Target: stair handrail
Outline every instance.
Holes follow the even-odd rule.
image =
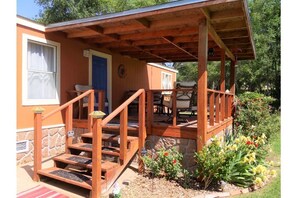
[[[54,110],[42,116],[42,120],[44,120],[49,117],[56,113],[61,111],[68,107],[69,105],[73,104],[83,98],[87,96],[92,93],[94,93],[94,90],[92,89],[87,91],[86,91],[82,93],[82,94],[67,102],[61,106]]]
[[[124,163],[126,159],[127,151],[127,144],[128,112],[128,105],[132,102],[138,97],[139,97],[139,104],[138,108],[139,108],[138,112],[139,120],[138,118],[139,125],[138,130],[139,128],[139,155],[141,150],[144,146],[144,141],[146,137],[145,122],[145,91],[144,89],[140,89],[137,91],[118,107],[115,110],[102,120],[101,124],[102,128],[104,126],[119,114],[120,114],[120,157],[121,163]],[[141,161],[139,161],[139,170],[141,170],[143,165]]]
[[[33,180],[35,181],[39,181],[40,179],[38,173],[38,171],[42,169],[42,164],[41,166],[42,158],[42,121],[50,117],[56,113],[60,112],[65,109],[66,109],[65,132],[66,132],[65,137],[65,152],[69,154],[68,146],[72,144],[72,137],[68,137],[68,131],[72,131],[73,115],[73,104],[78,101],[84,97],[88,96],[89,97],[88,104],[89,113],[93,112],[94,106],[94,90],[92,89],[87,91],[73,99],[67,102],[56,109],[44,115],[42,115],[44,109],[40,107],[36,107],[33,109],[34,113],[34,155]],[[92,119],[88,119],[88,125],[90,130],[92,130],[92,125],[93,121]]]

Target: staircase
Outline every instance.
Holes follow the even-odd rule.
[[[38,174],[44,176],[58,180],[81,187],[87,189],[92,190],[92,145],[93,133],[89,132],[81,135],[82,142],[74,144],[69,145],[68,148],[70,153],[65,153],[59,156],[53,158],[54,162],[54,167],[43,169],[38,171]],[[120,149],[119,140],[120,136],[117,131],[111,131],[109,130],[102,133],[102,149],[101,172],[101,193],[105,193],[112,185],[138,150],[138,137],[132,136],[127,136],[127,155],[126,162],[121,162],[120,158]]]
[[[54,110],[42,116],[44,110],[39,107],[35,108],[34,113],[34,157],[33,180],[38,182],[41,176],[52,178],[57,180],[91,190],[90,197],[95,198],[99,197],[109,189],[126,167],[136,153],[144,147],[144,141],[146,137],[145,120],[145,93],[144,89],[140,89],[110,114],[103,119],[105,113],[98,111],[94,111],[94,90],[89,90]],[[61,113],[65,111],[65,129],[66,133],[65,144],[65,153],[53,158],[54,166],[49,168],[43,169],[41,164],[42,158],[42,122],[56,113]],[[89,116],[85,123],[85,126],[89,132],[81,135],[81,142],[77,143],[73,143],[73,104],[85,97],[89,97],[88,112]],[[137,98],[139,99],[138,127],[128,127],[128,105]],[[118,115],[120,119],[119,126],[109,125],[108,123]],[[139,162],[139,170],[142,170],[143,164]]]

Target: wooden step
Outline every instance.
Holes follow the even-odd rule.
[[[102,140],[104,141],[111,142],[113,141],[118,142],[118,141],[120,137],[121,136],[116,134],[102,133]],[[90,138],[90,140],[93,136],[93,134],[94,133],[91,132],[87,133],[81,134],[81,137],[84,138]],[[138,137],[131,136],[127,136],[127,141],[129,142],[134,140],[138,140]]]
[[[108,124],[104,126],[101,128],[105,131],[119,131],[120,129],[120,125],[118,124]],[[128,124],[127,129],[129,131],[138,131],[138,128],[140,127],[136,126],[129,126]]]
[[[92,180],[91,176],[86,175],[59,168],[55,167],[50,167],[52,168],[49,168],[41,170],[38,171],[38,174],[51,178],[64,182],[78,186],[79,186],[86,189],[92,190]],[[101,179],[101,185],[105,185],[106,181]]]
[[[64,154],[53,158],[54,162],[55,161],[61,162],[65,164],[73,165],[89,169],[92,169],[92,159],[84,156],[73,155],[69,154]],[[118,167],[119,165],[118,163],[102,160],[101,163],[101,168],[103,172],[107,172],[107,171]]]
[[[68,148],[70,149],[74,149],[88,152],[92,152],[92,144],[88,143],[77,143],[75,144],[69,145]],[[108,155],[119,156],[120,154],[120,148],[108,146],[103,146],[102,149],[102,154]]]

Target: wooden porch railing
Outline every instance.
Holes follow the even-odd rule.
[[[73,114],[73,104],[85,97],[88,97],[88,128],[90,132],[93,132],[93,145],[94,151],[92,154],[92,165],[93,169],[92,180],[92,196],[99,197],[101,190],[101,166],[102,144],[102,128],[116,116],[120,113],[120,160],[122,164],[126,162],[127,151],[128,107],[128,105],[139,96],[139,120],[138,118],[139,126],[139,148],[143,148],[146,136],[145,121],[145,93],[144,89],[140,89],[115,110],[104,119],[102,119],[105,114],[101,112],[94,112],[94,90],[89,90],[85,92],[51,112],[43,116],[42,117],[43,109],[39,107],[34,109],[34,164],[33,181],[40,181],[38,171],[42,169],[42,121],[63,110],[66,109],[65,128],[66,133],[65,152],[69,153],[68,146],[72,144],[72,137],[68,137],[68,132],[72,130]],[[143,171],[143,164],[141,160],[139,160],[139,170]],[[139,156],[141,153],[141,149],[139,149]]]
[[[226,120],[230,120],[232,113],[234,94],[215,90],[208,89],[207,104],[206,108],[208,117],[207,121],[206,126],[208,126],[205,136],[207,141],[210,137],[218,132],[217,127],[221,125],[226,127]],[[177,91],[189,91],[193,90],[193,95],[197,90],[186,88],[188,89],[165,89],[147,90],[147,126],[149,135],[153,133],[154,113],[153,94],[157,92],[171,92],[172,102],[172,125],[168,126],[173,128],[177,127],[177,116],[176,99]],[[189,108],[189,111],[195,110],[190,108]],[[217,130],[213,131],[214,127]],[[209,135],[208,132],[212,132]],[[194,109],[197,110],[199,109]]]
[[[228,93],[220,91],[208,89],[208,97],[209,117],[209,125],[212,126],[213,126],[221,121],[223,121],[227,118],[231,117],[232,111],[232,105],[234,97],[234,94],[232,93]]]
[[[190,88],[182,88],[180,89],[160,89],[148,90],[147,93],[147,116],[148,124],[148,129],[151,130],[151,126],[150,126],[154,121],[154,115],[153,117],[154,111],[153,112],[154,106],[154,100],[153,102],[154,96],[153,98],[154,93],[167,92],[172,94],[163,94],[171,97],[172,103],[172,109],[171,107],[172,113],[172,126],[176,127],[177,125],[177,101],[177,92],[182,91],[193,91],[192,93],[193,95],[195,90]],[[190,109],[189,107],[189,111],[191,111]]]
[[[139,156],[141,153],[140,154],[141,150],[142,147],[143,149],[146,136],[145,121],[145,91],[144,89],[140,89],[136,92],[129,98],[110,114],[105,118],[103,120],[101,124],[101,127],[105,126],[109,122],[119,114],[120,114],[120,158],[121,164],[125,163],[127,154],[127,145],[128,123],[128,105],[132,102],[138,97],[139,97],[138,117],[139,133]],[[141,160],[139,162],[139,170],[142,171],[143,167]]]
[[[69,151],[68,146],[72,144],[72,137],[68,137],[68,136],[67,132],[72,131],[73,113],[73,104],[78,101],[85,97],[88,97],[88,113],[90,114],[94,109],[94,90],[88,90],[82,94],[52,111],[47,114],[42,116],[42,114],[44,110],[42,108],[38,107],[37,107],[33,109],[34,113],[34,167],[33,180],[35,181],[39,181],[39,177],[37,172],[42,169],[41,163],[42,161],[42,122],[53,115],[64,110],[65,109],[66,110],[65,115],[65,129],[66,133],[65,137],[65,152],[69,154]],[[88,119],[88,128],[90,132],[92,131],[92,127],[93,123],[92,119]]]
[[[94,93],[97,94],[98,100],[98,111],[104,111],[105,109],[105,91],[103,90],[95,90],[94,88]],[[82,119],[83,115],[84,102],[82,97],[79,101],[78,99],[78,118],[81,119]],[[67,91],[71,96],[75,95],[75,97],[80,95],[84,93],[85,91],[84,91],[71,90]],[[95,101],[94,102],[95,104]]]

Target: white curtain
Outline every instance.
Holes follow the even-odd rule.
[[[28,99],[56,99],[56,76],[55,51],[54,47],[47,46],[35,43],[28,42],[28,70]]]
[[[171,79],[171,75],[170,74],[162,73],[162,88],[165,89],[171,89],[172,87]]]

